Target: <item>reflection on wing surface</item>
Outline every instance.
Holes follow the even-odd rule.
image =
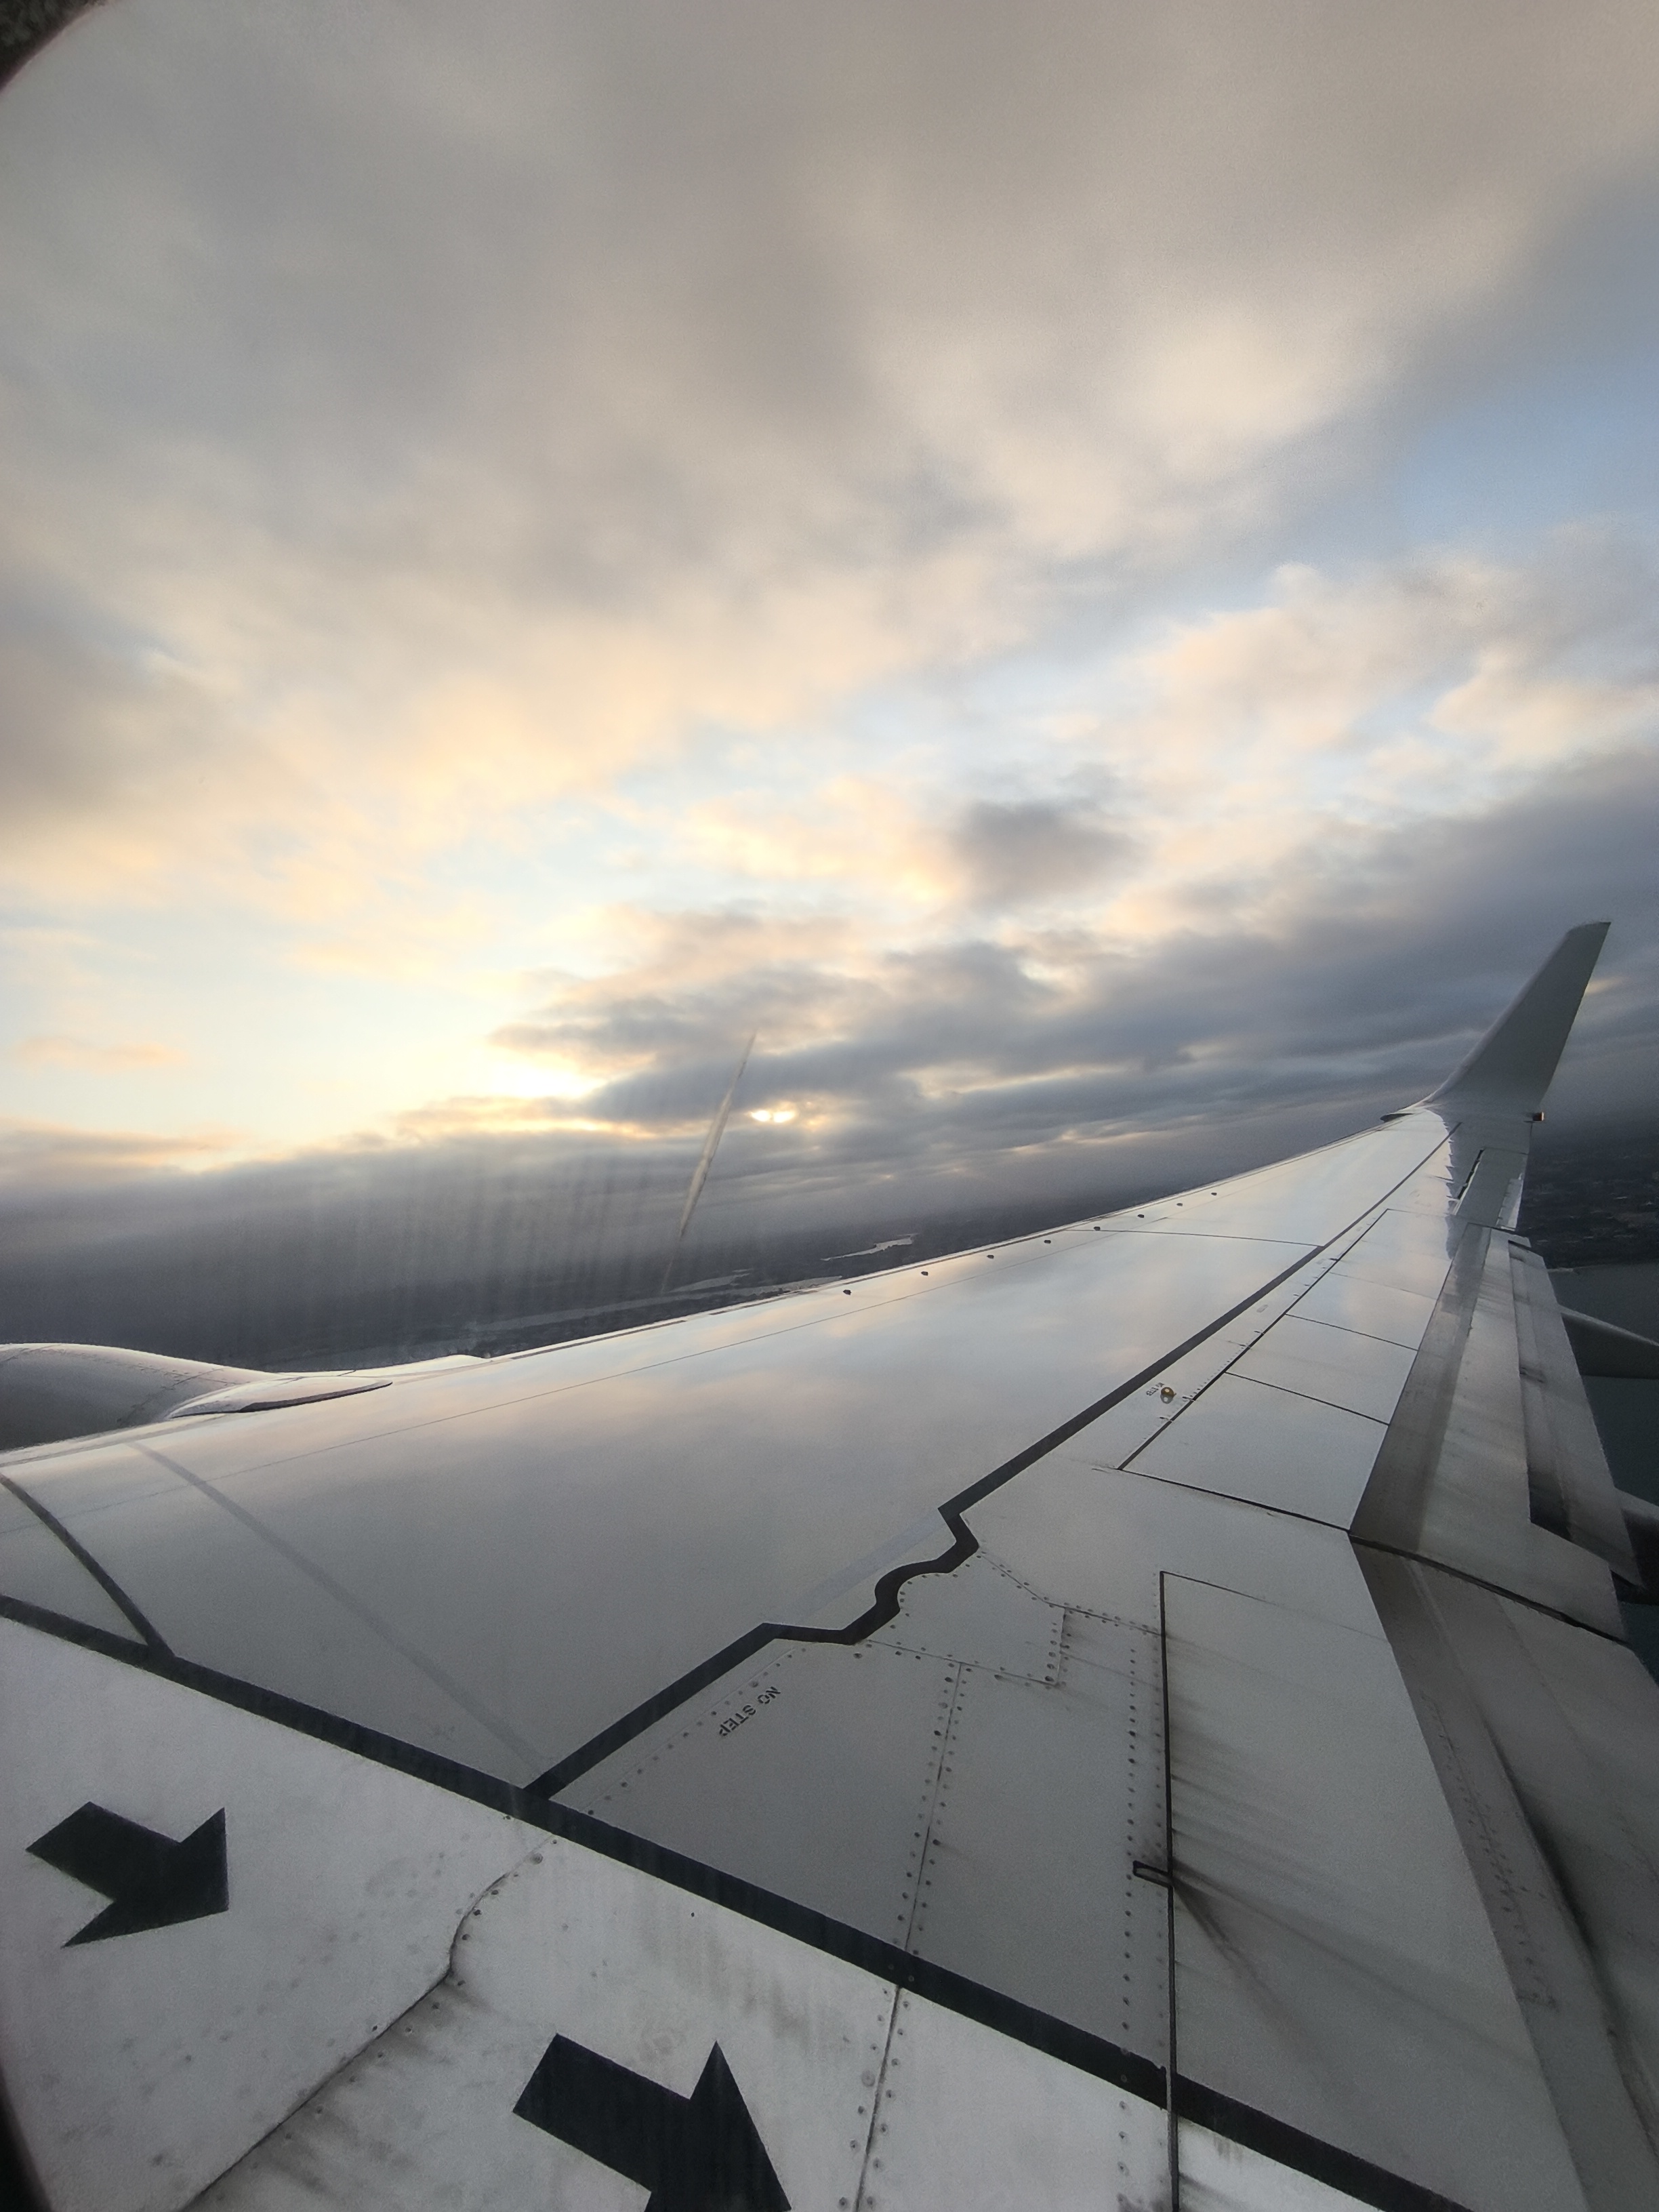
[[[186,2198],[112,2150],[177,2125],[180,2045],[133,2028],[116,2070],[133,2118],[77,2133],[57,2088],[182,1965],[238,1996],[226,2038],[247,2066],[289,1999],[263,1981],[261,1830],[234,1778],[274,1733],[302,1793],[342,1788],[340,1761],[400,1768],[410,1822],[457,1850],[481,1889],[437,1980],[389,1973],[369,2013],[326,1984],[348,2041],[276,2068],[289,2117],[252,2094],[210,2135],[220,2212],[315,2203],[621,2204],[627,2188],[696,2193],[678,2157],[700,2081],[726,2081],[791,2203],[951,2209],[971,2201],[1111,2202],[1139,2212],[1351,2203],[1423,2212],[1616,2212],[1659,2197],[1659,1696],[1623,1642],[1619,1600],[1638,1570],[1547,1277],[1513,1230],[1530,1123],[1601,932],[1574,931],[1488,1041],[1433,1100],[1310,1158],[1119,1216],[799,1297],[256,1413],[240,1387],[210,1414],[11,1456],[0,1499],[0,1649],[55,1730],[13,1729],[13,1857],[63,1820],[94,1768],[108,1812],[172,1838],[225,1808],[230,1908],[107,1965],[102,2011],[45,1937],[20,1937],[0,2017],[9,2070],[38,2020],[64,2021],[47,2069],[22,2065],[20,2110],[61,2204],[161,2212]],[[667,2130],[649,2145],[525,2114],[555,2051]],[[353,1831],[330,1894],[404,1881],[404,1839]],[[228,1718],[146,1774],[145,1734],[204,1691]],[[409,1881],[427,1973],[454,1879],[427,1854]],[[37,1888],[20,1927],[80,1926],[84,1900]]]
[[[862,1281],[848,1300],[836,1290],[447,1372],[368,1395],[210,1422],[184,1422],[23,1460],[27,1486],[96,1556],[179,1655],[417,1742],[517,1782],[552,1769],[658,1690],[767,1621],[799,1622],[803,1599],[1236,1310],[1365,1216],[1370,1200],[1444,1146],[1433,1117],[1382,1130],[1313,1158],[1306,1182],[1276,1169],[1138,1214]],[[872,1605],[874,1576],[799,1625],[839,1629]],[[940,1521],[915,1543],[914,1558],[938,1557],[951,1540]]]

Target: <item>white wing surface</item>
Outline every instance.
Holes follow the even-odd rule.
[[[162,1418],[0,1461],[0,1625],[7,1786],[0,1812],[0,2066],[33,2183],[52,2212],[352,2206],[951,2212],[965,2205],[1616,2210],[1659,2200],[1659,1693],[1624,1643],[1618,1592],[1639,1577],[1547,1273],[1513,1230],[1531,1127],[1601,939],[1600,925],[1574,930],[1459,1074],[1430,1099],[1343,1145],[1126,1213],[744,1310],[308,1396],[240,1376]]]

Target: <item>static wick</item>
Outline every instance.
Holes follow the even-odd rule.
[[[704,1187],[728,1120],[740,1081],[758,1034],[751,1033],[740,1054],[731,1082],[710,1126],[702,1151],[692,1176],[663,1276],[659,1296],[665,1296],[686,1230]]]

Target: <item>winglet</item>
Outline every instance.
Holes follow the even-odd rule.
[[[1610,924],[1593,921],[1571,928],[1522,991],[1457,1069],[1424,1103],[1504,1115],[1535,1113],[1547,1091]]]

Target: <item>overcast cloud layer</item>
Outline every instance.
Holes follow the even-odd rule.
[[[286,1157],[310,1191],[370,1151],[569,1162],[663,1145],[670,1185],[757,1030],[724,1173],[769,1187],[1089,1188],[1156,1131],[1193,1171],[1332,1134],[1431,1084],[1572,921],[1615,925],[1556,1103],[1569,1117],[1650,1113],[1659,1041],[1659,24],[1648,7],[1203,5],[734,4],[119,0],[76,21],[0,96],[0,860],[7,881],[1,1170],[36,1190]]]

